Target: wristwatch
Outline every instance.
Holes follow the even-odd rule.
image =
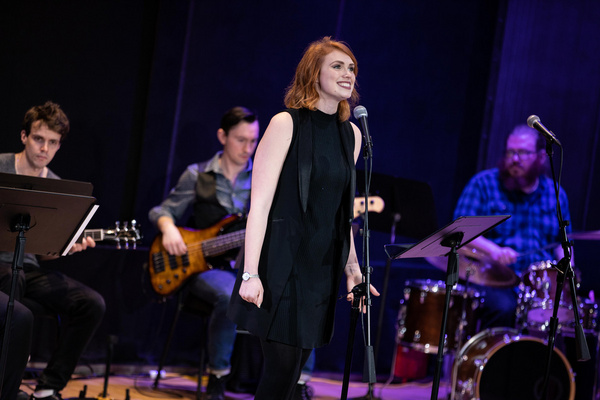
[[[247,281],[251,278],[259,278],[259,275],[257,274],[249,274],[248,272],[244,272],[242,275],[242,279],[245,281]]]

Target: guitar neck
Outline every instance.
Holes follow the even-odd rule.
[[[210,257],[219,255],[224,253],[229,250],[242,246],[244,242],[245,234],[245,230],[240,230],[234,232],[222,235],[206,240],[201,243],[202,248],[202,252],[206,257]]]
[[[82,234],[78,240],[79,242],[82,238],[86,237],[90,237],[95,241],[103,241],[105,236],[105,230],[103,229],[85,229]]]

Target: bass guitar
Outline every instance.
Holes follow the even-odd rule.
[[[150,248],[149,261],[149,271],[151,284],[156,293],[163,296],[169,296],[179,289],[189,278],[211,268],[206,259],[212,257],[224,254],[228,251],[242,246],[244,242],[245,229],[219,235],[229,225],[239,220],[240,216],[230,215],[211,227],[201,230],[178,227],[189,252],[181,256],[170,256],[162,244],[162,235],[158,235],[154,240]]]

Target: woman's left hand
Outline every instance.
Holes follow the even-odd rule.
[[[363,283],[363,276],[358,265],[354,267],[347,266],[347,273],[350,269],[351,274],[347,275],[347,290],[348,288],[347,300],[351,302],[354,300],[354,295],[351,290],[357,285]],[[375,296],[379,296],[380,295],[376,288],[371,284],[369,289],[371,294]],[[366,308],[364,304],[364,299],[361,299],[362,309],[362,313],[366,312]]]

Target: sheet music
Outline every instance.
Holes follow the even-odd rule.
[[[83,222],[78,229],[76,233],[73,237],[71,241],[62,254],[62,256],[68,255],[69,252],[71,248],[76,242],[77,240],[81,235],[89,222],[99,207],[100,206],[96,204],[91,207],[89,212],[88,214],[85,218]]]

